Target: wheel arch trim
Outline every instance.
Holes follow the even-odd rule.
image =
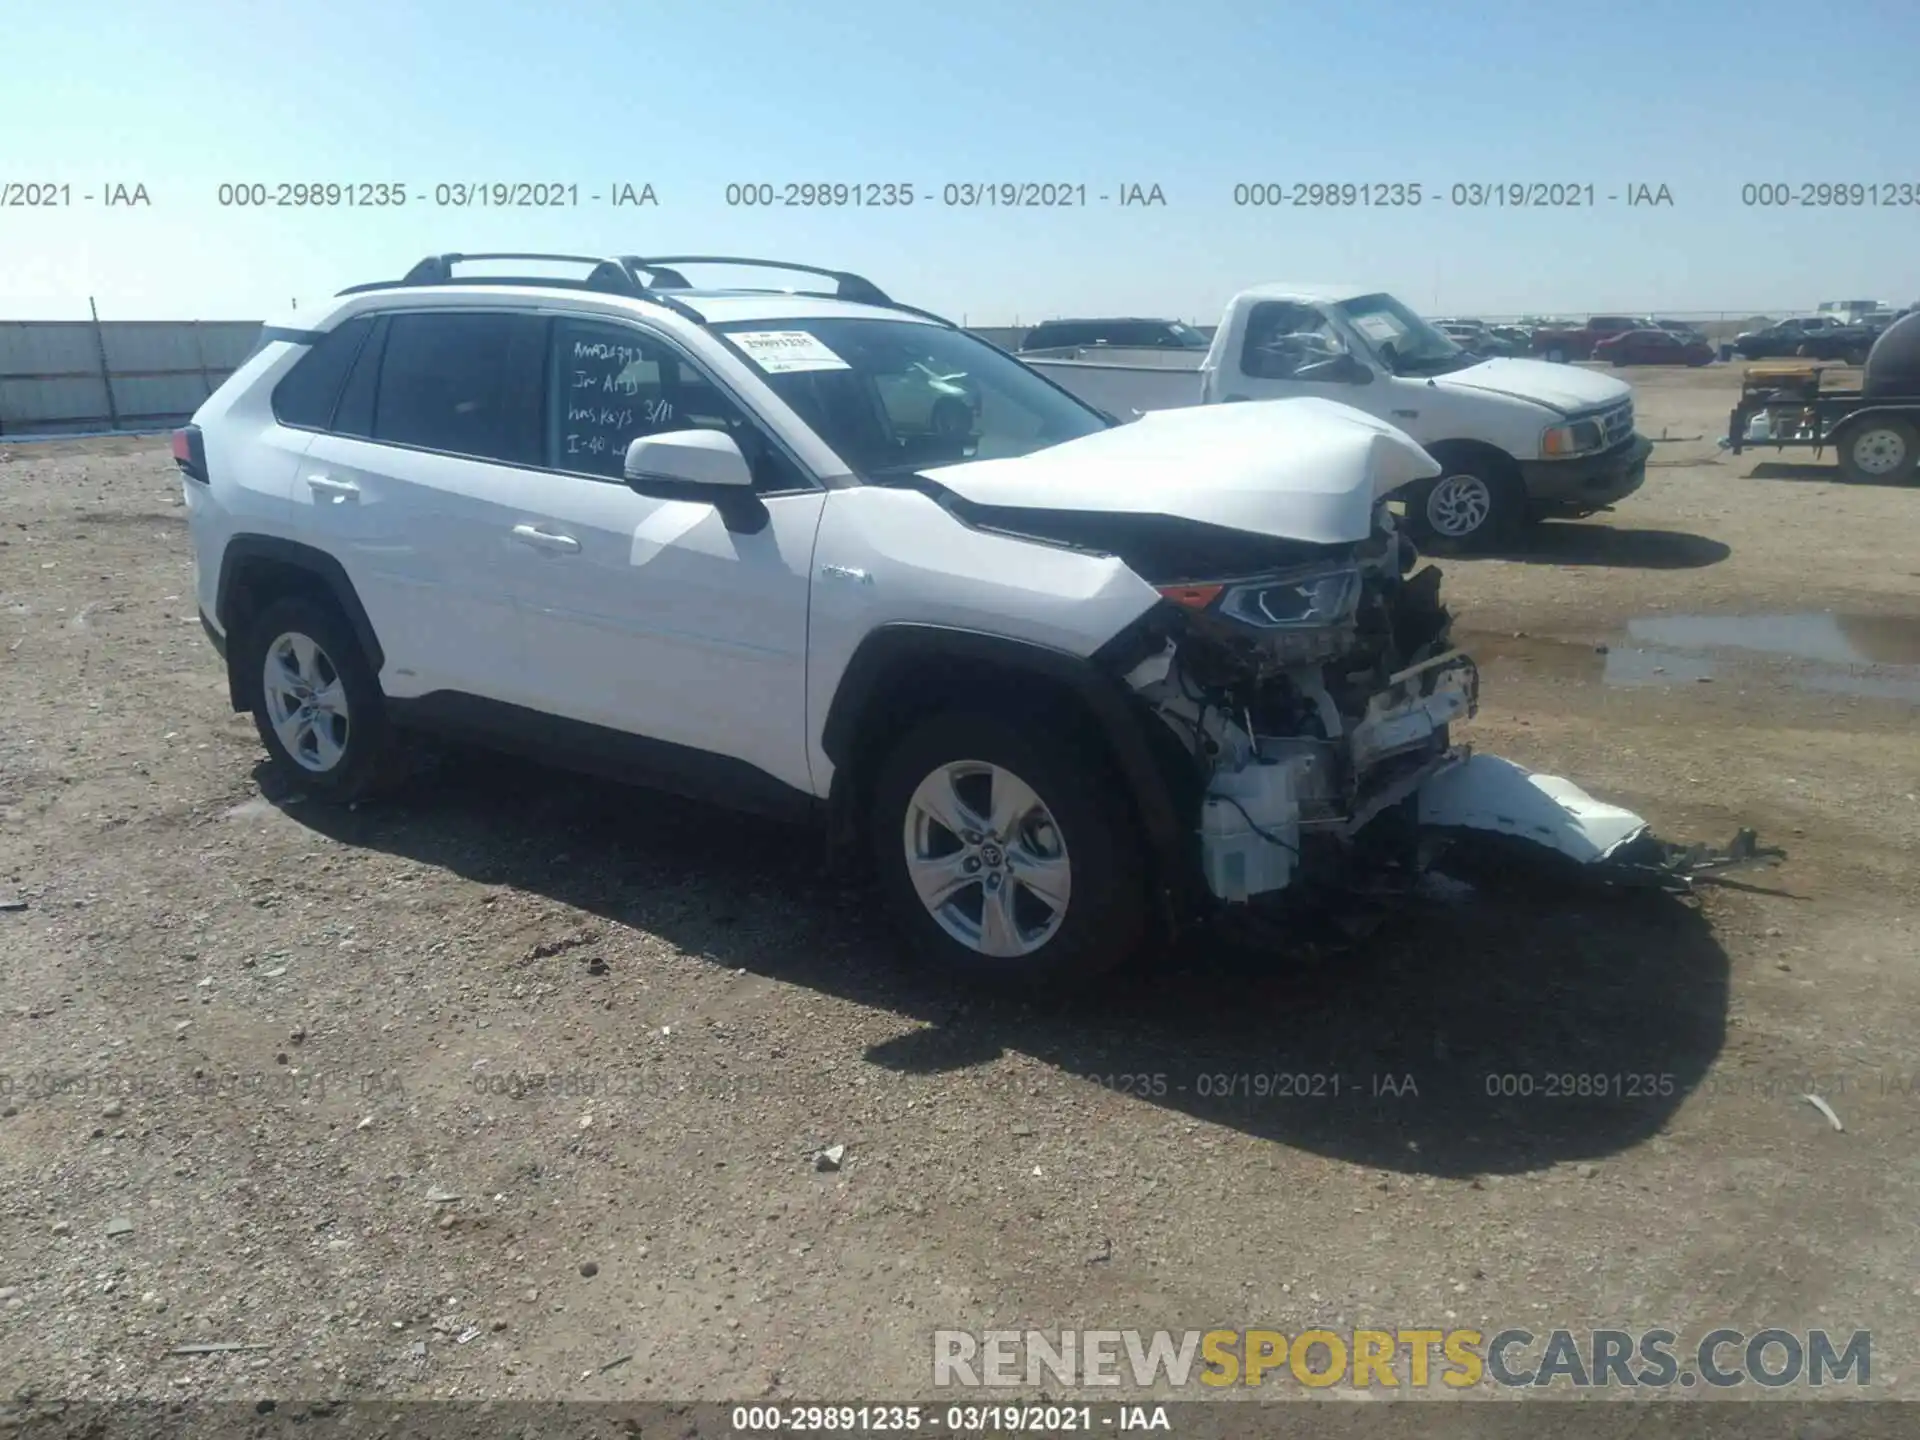
[[[1146,628],[1136,623],[1087,658],[1031,641],[954,627],[900,621],[878,626],[861,641],[844,670],[823,724],[820,745],[835,767],[829,802],[838,834],[858,823],[852,804],[876,757],[859,754],[859,741],[877,700],[888,692],[887,676],[925,664],[964,661],[1049,680],[1066,691],[1095,723],[1125,782],[1160,882],[1178,891],[1189,885],[1187,835],[1179,820],[1173,788],[1149,742],[1144,715],[1133,705],[1118,674],[1149,645]]]
[[[337,558],[313,546],[281,537],[244,533],[233,536],[223,550],[215,597],[215,618],[232,641],[234,637],[233,604],[235,585],[251,566],[258,564],[282,565],[306,572],[321,582],[347,620],[376,678],[385,664],[385,655],[370,619],[346,571]]]

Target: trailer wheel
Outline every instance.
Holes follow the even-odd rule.
[[[1887,483],[1911,479],[1920,461],[1920,434],[1911,423],[1896,417],[1868,419],[1849,429],[1839,442],[1837,454],[1842,473],[1848,480],[1859,483]]]

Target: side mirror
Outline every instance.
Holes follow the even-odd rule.
[[[690,487],[752,490],[753,478],[751,467],[735,439],[722,430],[692,429],[639,437],[631,442],[626,452],[623,473],[628,486],[643,494],[666,488]]]
[[[1371,383],[1374,378],[1372,369],[1348,351],[1329,359],[1300,367],[1293,376],[1296,380],[1312,383],[1333,383],[1362,385]]]
[[[756,534],[765,528],[771,516],[753,488],[752,468],[734,437],[721,430],[692,429],[636,438],[628,446],[623,469],[625,482],[635,493],[651,498],[713,504],[730,533]]]

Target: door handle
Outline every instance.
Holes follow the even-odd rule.
[[[359,492],[359,486],[351,481],[336,480],[323,475],[307,476],[306,484],[315,495],[328,497],[336,501],[341,501],[357,499]]]
[[[536,549],[551,553],[571,554],[580,551],[580,543],[574,537],[542,530],[535,526],[522,524],[514,527],[512,533],[515,539]]]

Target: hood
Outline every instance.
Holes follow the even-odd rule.
[[[1437,385],[1474,390],[1529,401],[1566,415],[1589,410],[1630,399],[1632,387],[1620,380],[1574,366],[1533,360],[1496,358],[1458,371],[1434,377]]]
[[[973,504],[1010,508],[1160,515],[1316,545],[1353,543],[1370,536],[1376,502],[1408,483],[1439,474],[1439,465],[1404,432],[1348,406],[1315,397],[1154,410],[1133,422],[1018,457],[976,461],[924,471],[925,477]]]

